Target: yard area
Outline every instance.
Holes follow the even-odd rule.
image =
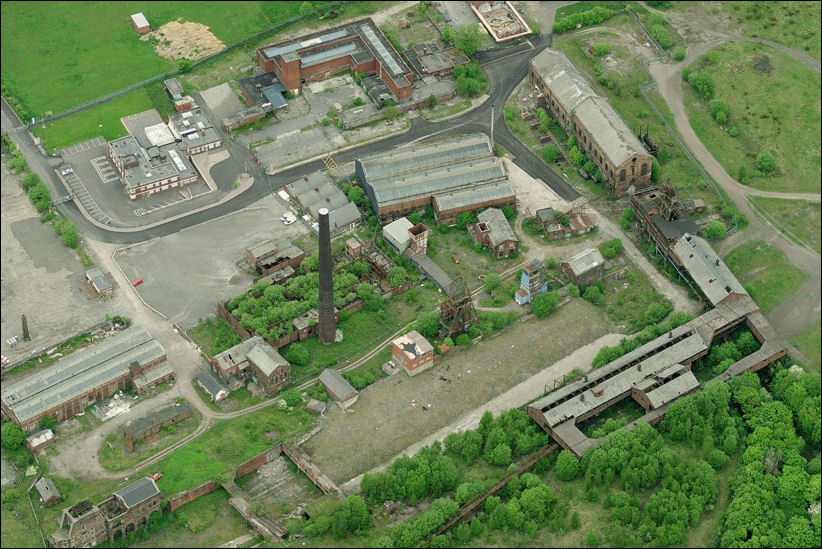
[[[124,429],[119,429],[110,434],[103,443],[98,453],[100,463],[106,470],[115,472],[125,470],[150,457],[159,451],[182,439],[196,429],[201,418],[201,414],[195,409],[191,407],[191,417],[167,427],[163,427],[157,435],[152,436],[150,440],[143,439],[134,441],[134,452],[128,452],[125,447]]]
[[[820,192],[820,154],[818,139],[822,127],[820,123],[820,83],[818,74],[797,60],[766,45],[746,42],[733,42],[720,45],[688,67],[693,71],[710,75],[715,83],[711,102],[699,96],[684,82],[684,103],[690,123],[697,135],[732,177],[755,188],[787,192]],[[727,105],[726,121],[721,124],[711,116],[710,105],[723,100]],[[763,172],[758,167],[757,156],[767,152],[775,158],[775,168],[770,172]]]
[[[629,262],[628,266],[616,269],[612,276],[607,278],[603,304],[610,319],[617,324],[619,331],[626,333],[633,333],[642,329],[647,323],[645,314],[649,307],[670,307],[669,303],[654,288],[648,280],[638,268]]]
[[[822,253],[822,242],[819,237],[822,230],[822,210],[820,202],[813,202],[800,200],[781,199],[752,196],[748,197],[757,212],[763,215],[791,240],[798,244],[812,247],[818,253]]]
[[[820,60],[821,45],[819,28],[820,14],[822,6],[817,2],[770,1],[765,3],[753,1],[742,1],[740,2],[717,2],[712,4],[718,5],[725,14],[733,18],[745,35],[768,39],[807,53]],[[674,3],[678,8],[680,3]],[[698,6],[694,3],[693,8]]]
[[[778,249],[760,241],[754,241],[740,245],[724,257],[724,261],[759,306],[763,312],[767,312],[797,291],[807,276],[802,271],[786,262],[783,253]]]

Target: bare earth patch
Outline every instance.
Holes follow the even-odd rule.
[[[199,23],[189,22],[172,21],[140,37],[144,41],[154,38],[160,42],[154,46],[156,53],[162,57],[174,60],[185,58],[194,61],[224,49],[225,45],[215,36],[211,32],[208,27]]]

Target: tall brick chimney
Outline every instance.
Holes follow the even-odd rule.
[[[334,302],[332,272],[329,215],[328,209],[322,207],[319,211],[319,272],[318,335],[320,343],[327,345],[335,341],[336,324],[334,313]]]

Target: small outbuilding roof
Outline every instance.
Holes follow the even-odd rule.
[[[478,222],[487,224],[489,232],[489,239],[493,247],[508,241],[518,242],[518,239],[511,228],[505,216],[501,210],[497,208],[488,208],[482,212],[477,216]]]
[[[203,371],[196,378],[198,382],[211,397],[216,399],[220,392],[228,392],[228,388],[221,383],[212,375],[209,372]]]
[[[35,484],[35,488],[37,489],[39,496],[43,502],[49,502],[54,496],[60,500],[61,496],[51,478],[45,477],[41,477]]]
[[[587,272],[599,266],[604,264],[604,259],[598,249],[594,248],[588,248],[564,260],[563,263],[568,264],[572,271],[575,277]]]
[[[433,352],[433,347],[427,339],[414,329],[406,334],[394,339],[392,343],[402,350],[408,358],[415,359],[428,353]]]
[[[288,362],[273,348],[268,344],[263,342],[256,345],[250,350],[247,356],[248,360],[254,363],[261,372],[267,376],[271,376],[280,366],[288,366]]]
[[[336,400],[341,401],[345,401],[357,395],[358,391],[338,372],[332,369],[326,369],[319,375],[319,380],[326,388],[329,394]]]

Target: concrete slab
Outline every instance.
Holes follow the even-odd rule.
[[[200,92],[200,96],[204,100],[214,116],[212,119],[217,125],[222,120],[229,117],[245,107],[234,92],[226,83],[224,83]]]

